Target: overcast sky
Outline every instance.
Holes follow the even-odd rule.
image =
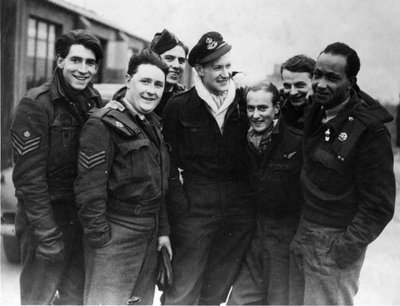
[[[130,32],[146,39],[151,40],[156,32],[166,28],[175,33],[189,48],[193,47],[202,35],[209,31],[219,31],[226,41],[233,45],[232,53],[234,69],[246,72],[251,80],[259,80],[272,72],[274,64],[280,64],[291,56],[303,53],[315,58],[326,45],[336,41],[345,42],[357,51],[361,60],[361,69],[358,76],[358,82],[361,88],[376,98],[398,102],[400,87],[400,0],[338,0],[332,1],[322,0],[112,0],[65,0],[93,11],[103,18],[110,20]]]

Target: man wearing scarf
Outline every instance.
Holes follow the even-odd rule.
[[[188,91],[175,96],[168,101],[163,113],[165,139],[172,146],[170,188],[167,200],[167,209],[169,213],[171,230],[171,241],[174,254],[172,265],[175,277],[173,287],[165,292],[162,298],[163,304],[219,304],[225,302],[229,290],[238,271],[251,237],[253,223],[251,210],[247,195],[249,189],[247,172],[246,135],[248,127],[244,100],[231,78],[231,45],[227,44],[218,32],[208,32],[202,36],[189,55],[189,63],[197,72],[195,86]],[[183,170],[181,182],[178,169]]]
[[[91,81],[98,69],[98,64],[104,55],[99,41],[94,35],[82,30],[75,30],[60,36],[56,42],[57,67],[52,78],[41,86],[29,90],[17,106],[11,126],[11,133],[15,165],[13,179],[18,200],[16,219],[16,232],[21,241],[22,269],[20,280],[21,304],[83,304],[84,271],[83,264],[82,230],[78,221],[73,186],[77,171],[78,140],[82,125],[88,118],[88,113],[91,109],[102,107],[101,96],[93,87]]]

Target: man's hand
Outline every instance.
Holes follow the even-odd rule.
[[[236,89],[245,89],[249,87],[250,85],[247,75],[242,72],[233,72],[232,75],[232,79],[235,85]]]
[[[114,100],[110,100],[104,107],[104,108],[109,109],[117,110],[121,111],[121,112],[125,110],[125,106],[121,103],[118,101]]]
[[[157,250],[160,251],[162,247],[165,247],[167,249],[170,259],[171,260],[172,260],[173,254],[170,241],[169,236],[162,236],[158,237],[158,245]]]

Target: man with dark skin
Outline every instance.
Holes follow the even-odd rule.
[[[396,186],[393,170],[393,156],[389,132],[383,124],[392,120],[392,116],[376,102],[372,104],[362,98],[365,94],[360,94],[355,91],[356,77],[360,67],[360,61],[356,52],[345,44],[337,42],[327,46],[318,57],[312,83],[314,95],[311,105],[306,109],[304,131],[304,161],[301,178],[304,201],[300,223],[295,237],[291,245],[291,251],[296,263],[297,270],[292,280],[303,282],[304,291],[291,297],[290,304],[321,305],[352,305],[358,289],[359,276],[363,263],[367,246],[378,237],[393,216]]]

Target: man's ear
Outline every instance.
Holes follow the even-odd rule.
[[[127,85],[129,85],[129,83],[132,77],[128,74],[127,75],[126,73],[125,78]]]
[[[199,76],[202,77],[204,76],[204,67],[198,64],[194,64],[196,65],[194,67]]]
[[[65,68],[64,67],[64,58],[62,58],[58,53],[57,58],[57,66],[61,69]]]
[[[350,84],[349,88],[353,88],[353,87],[357,82],[357,77],[355,76],[350,78],[349,79],[349,84]]]

